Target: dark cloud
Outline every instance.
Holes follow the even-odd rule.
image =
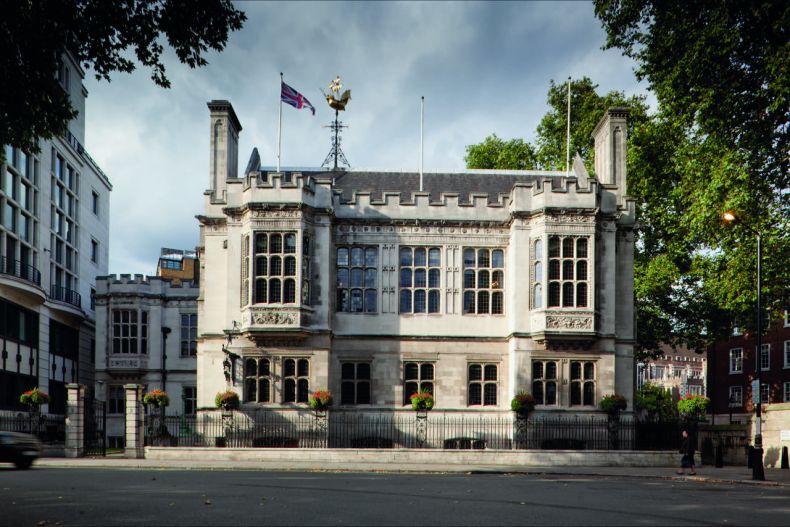
[[[211,53],[207,67],[192,71],[171,58],[166,65],[174,87],[164,91],[152,85],[145,70],[117,77],[109,84],[88,79],[87,147],[113,180],[110,272],[153,272],[160,246],[191,248],[199,241],[195,215],[201,212],[208,175],[208,122],[205,102],[218,97],[231,100],[244,128],[240,141],[240,167],[244,166],[253,147],[259,147],[264,164],[276,164],[279,72],[283,71],[287,82],[306,95],[318,109],[315,117],[287,106],[283,108],[283,165],[319,166],[329,150],[329,132],[323,127],[333,115],[319,92],[339,73],[354,95],[343,120],[349,124],[342,147],[353,166],[398,169],[419,166],[419,96],[426,96],[425,168],[462,168],[465,146],[495,132],[502,137],[531,137],[546,107],[545,99],[549,81],[588,75],[605,90],[616,89],[632,93],[644,92],[632,74],[632,63],[614,51],[601,51],[604,35],[588,2],[375,2],[363,3],[251,2],[239,4],[249,17],[243,31],[234,35],[224,53]]]

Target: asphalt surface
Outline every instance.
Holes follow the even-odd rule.
[[[622,476],[547,474],[444,474],[303,472],[105,468],[55,468],[40,465],[26,472],[0,466],[0,525],[47,527],[57,525],[400,525],[787,525],[790,514],[790,488],[779,485],[749,485],[682,479],[641,478]]]

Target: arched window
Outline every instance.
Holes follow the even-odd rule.
[[[587,259],[589,254],[589,238],[568,236],[567,237],[553,236],[550,238],[549,283],[549,298],[548,307],[588,307],[589,303],[588,296],[589,264]],[[578,394],[581,398],[581,386]]]
[[[562,303],[563,307],[570,307],[574,306],[573,295],[574,297],[574,286],[572,282],[564,282],[563,285],[563,296]]]
[[[281,303],[281,284],[280,279],[274,278],[269,280],[269,303]]]
[[[285,257],[285,265],[284,276],[296,276],[296,258],[292,256]]]
[[[254,236],[254,303],[296,303],[299,295],[296,278],[299,273],[299,262],[295,254],[297,250],[296,244],[297,234],[292,232],[280,233],[272,233],[256,232]],[[302,257],[302,278],[307,287],[308,295],[302,299],[306,305],[309,301],[309,255],[305,253]],[[309,248],[308,236],[303,236],[303,251]],[[284,282],[283,277],[295,277],[290,280]],[[343,256],[338,251],[338,259]]]
[[[284,281],[283,298],[283,303],[295,303],[296,292],[294,279],[287,279]]]
[[[296,253],[296,237],[294,233],[289,233],[284,235],[283,240],[284,238],[284,253]]]
[[[271,234],[269,237],[269,253],[273,254],[282,253],[282,234]]]
[[[401,247],[400,252],[400,313],[440,313],[440,293],[439,289],[441,280],[441,249],[434,247]]]
[[[503,307],[504,295],[500,292],[504,287],[503,279],[504,275],[504,253],[502,249],[479,248],[475,249],[467,248],[464,252],[464,273],[463,278],[464,290],[464,314],[503,314]],[[496,295],[493,291],[499,291]]]

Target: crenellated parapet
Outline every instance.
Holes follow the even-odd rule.
[[[174,282],[169,279],[156,276],[149,276],[141,274],[113,274],[96,278],[96,300],[113,296],[133,296],[167,298],[197,298],[199,285],[187,280]]]

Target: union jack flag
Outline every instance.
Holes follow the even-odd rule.
[[[315,108],[306,97],[288,85],[281,81],[281,102],[284,102],[298,109],[306,107],[311,110],[313,115],[315,115]]]

